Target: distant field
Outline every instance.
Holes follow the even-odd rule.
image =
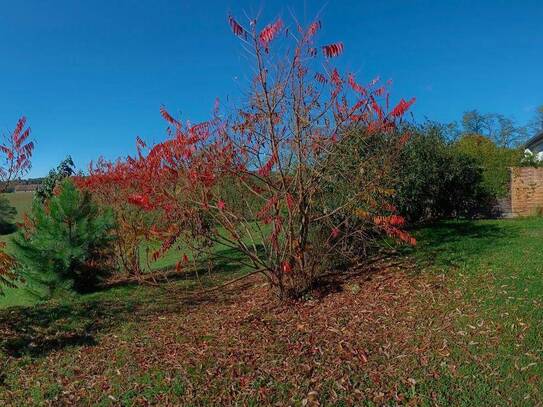
[[[6,194],[5,195],[11,204],[17,209],[17,213],[16,220],[18,222],[22,221],[23,215],[28,212],[31,208],[32,204],[32,200],[34,193],[30,191],[24,192],[17,192]]]

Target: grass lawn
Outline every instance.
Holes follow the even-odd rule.
[[[17,210],[17,214],[15,218],[15,222],[21,222],[24,214],[29,212],[32,206],[33,192],[27,191],[20,191],[22,192],[17,192],[5,194],[5,195],[12,206],[14,206]]]
[[[437,405],[540,405],[543,401],[543,251],[543,218],[443,223],[414,231],[420,243],[416,249],[405,249],[397,257],[318,290],[308,300],[289,304],[277,302],[261,279],[255,277],[221,291],[194,294],[194,290],[224,281],[242,272],[233,268],[212,277],[204,276],[200,282],[190,279],[170,282],[159,287],[125,287],[24,308],[18,307],[0,311],[0,360],[2,364],[0,399],[6,405],[261,405],[311,405],[315,397],[323,405],[375,405],[390,404]]]
[[[539,218],[525,220],[465,222],[447,223],[420,231],[421,249],[416,255],[422,264],[431,258],[431,266],[425,268],[443,274],[454,299],[450,299],[443,306],[444,311],[454,316],[453,335],[451,340],[458,344],[450,350],[454,374],[444,375],[435,383],[420,384],[419,391],[427,394],[438,392],[464,405],[498,405],[503,404],[530,405],[543,403],[543,266],[543,220]]]
[[[26,306],[35,304],[37,302],[37,298],[24,289],[16,288],[3,288],[5,295],[0,297],[0,308],[3,308],[13,306]],[[21,222],[23,219],[23,215],[31,210],[33,196],[33,192],[24,191],[4,194],[12,206],[16,208],[17,212],[15,218],[15,222]],[[15,233],[0,235],[0,241],[6,242],[9,248],[11,238]]]

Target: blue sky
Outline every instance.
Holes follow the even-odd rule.
[[[89,161],[101,155],[112,158],[134,152],[135,136],[155,142],[163,138],[165,125],[159,114],[161,104],[195,122],[207,118],[216,97],[223,99],[236,97],[246,87],[247,63],[238,42],[230,33],[226,18],[229,12],[240,18],[260,12],[262,22],[279,16],[288,22],[291,11],[302,21],[310,22],[320,10],[323,27],[320,37],[323,43],[342,40],[346,49],[338,64],[368,80],[377,75],[393,81],[393,97],[418,97],[413,110],[417,119],[428,118],[441,121],[458,120],[464,110],[476,108],[483,112],[503,113],[522,123],[530,119],[536,106],[543,103],[543,2],[539,0],[478,0],[298,1],[91,0],[0,0],[0,129],[4,132],[12,127],[22,113],[28,117],[37,145],[31,176],[42,176],[69,153],[80,168],[86,168]]]

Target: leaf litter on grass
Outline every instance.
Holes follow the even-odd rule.
[[[401,269],[393,268],[371,273],[359,273],[339,283],[340,287],[329,294],[315,293],[312,299],[287,303],[278,301],[266,285],[256,276],[223,292],[216,292],[203,299],[194,299],[195,305],[181,305],[170,312],[143,312],[137,308],[128,319],[97,335],[95,344],[54,351],[22,368],[27,372],[3,387],[16,401],[28,393],[38,377],[46,376],[51,383],[57,383],[62,391],[54,395],[54,402],[73,405],[103,403],[176,405],[285,404],[327,405],[341,402],[352,405],[363,401],[375,403],[417,401],[415,389],[419,383],[434,380],[441,374],[435,367],[448,362],[450,341],[445,334],[453,329],[453,315],[443,315],[444,298],[450,295],[440,277],[418,275]],[[75,366],[71,376],[62,374],[62,367]],[[183,303],[173,295],[167,301]]]

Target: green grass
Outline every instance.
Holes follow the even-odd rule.
[[[0,308],[15,306],[27,306],[35,304],[38,302],[38,298],[23,288],[3,288],[4,295],[0,297]],[[28,192],[17,192],[4,194],[10,203],[17,211],[15,218],[15,222],[20,222],[23,220],[23,216],[31,210],[33,196],[33,192]],[[0,241],[6,242],[9,251],[11,237],[12,238],[15,232],[8,234],[0,235]]]
[[[32,205],[32,201],[34,193],[29,191],[20,191],[22,192],[17,192],[5,194],[6,197],[12,206],[14,206],[17,210],[17,214],[15,218],[15,222],[21,222],[24,214],[30,212]]]
[[[443,274],[456,299],[442,305],[445,312],[455,315],[454,338],[459,344],[451,350],[451,362],[456,366],[454,376],[448,371],[436,382],[429,386],[423,386],[418,390],[427,394],[434,392],[457,405],[522,405],[541,404],[543,400],[543,329],[543,219],[494,220],[471,222],[447,222],[420,230],[416,233],[421,244],[414,255],[426,272]]]
[[[34,307],[18,307],[0,312],[0,327],[16,334],[0,340],[0,360],[5,357],[3,383],[0,387],[0,399],[15,405],[60,403],[66,392],[81,398],[80,405],[180,404],[192,394],[197,405],[213,405],[219,391],[230,389],[229,403],[260,405],[256,389],[269,388],[277,404],[298,405],[311,386],[320,386],[321,405],[343,405],[336,401],[352,397],[352,391],[341,390],[351,385],[368,394],[380,394],[391,382],[400,404],[477,406],[514,405],[542,405],[543,397],[543,218],[511,220],[450,221],[414,230],[419,245],[402,253],[413,266],[407,277],[425,289],[420,292],[391,291],[390,295],[397,299],[385,305],[385,314],[370,314],[370,325],[360,328],[362,343],[349,343],[369,350],[369,363],[339,364],[335,370],[345,369],[345,381],[327,383],[295,382],[306,374],[304,368],[315,362],[315,372],[329,365],[320,363],[318,353],[293,363],[301,369],[291,382],[268,375],[265,371],[268,363],[285,363],[295,356],[278,336],[267,336],[264,343],[254,342],[253,330],[277,330],[291,318],[298,318],[302,331],[316,321],[302,319],[318,303],[301,304],[285,319],[274,319],[285,312],[285,307],[252,310],[248,319],[228,316],[236,309],[232,302],[217,303],[214,299],[184,300],[182,294],[203,286],[209,286],[242,274],[244,270],[233,263],[219,265],[213,278],[205,273],[199,281],[192,277],[156,287],[126,286],[82,296],[68,296]],[[233,352],[233,358],[251,356],[260,345],[268,349],[269,358],[260,365],[245,366],[239,360],[233,377],[220,370],[214,358],[197,359],[199,354],[214,349],[219,360]],[[261,382],[254,382],[254,392],[241,394],[237,377],[261,368]],[[319,340],[326,332],[313,332],[309,338],[295,330],[283,336],[292,347]],[[352,296],[361,296],[360,305],[363,314],[370,305],[363,298],[374,298],[362,282]],[[201,319],[189,319],[195,312],[202,319],[209,312],[218,325],[198,329]],[[170,345],[178,350],[196,342],[198,353],[169,353]],[[346,349],[346,343],[332,342],[331,349],[308,348],[332,353]],[[217,336],[226,329],[235,334],[229,339],[220,341]],[[387,334],[373,343],[370,335],[382,329]],[[76,393],[90,379],[94,387],[80,395]],[[369,376],[372,362],[382,377]],[[384,404],[367,398],[363,405]],[[342,324],[348,324],[353,315],[346,313]],[[346,307],[345,311],[358,315],[359,309]],[[420,354],[427,360],[418,364]],[[171,368],[161,367],[166,361]],[[392,397],[389,404],[398,404]]]
[[[9,193],[3,194],[9,202],[17,211],[14,221],[17,223],[22,222],[24,214],[28,213],[31,209],[33,196],[33,192],[15,192],[13,193]],[[15,230],[14,232],[0,235],[0,240],[9,244],[10,238],[15,234]]]

